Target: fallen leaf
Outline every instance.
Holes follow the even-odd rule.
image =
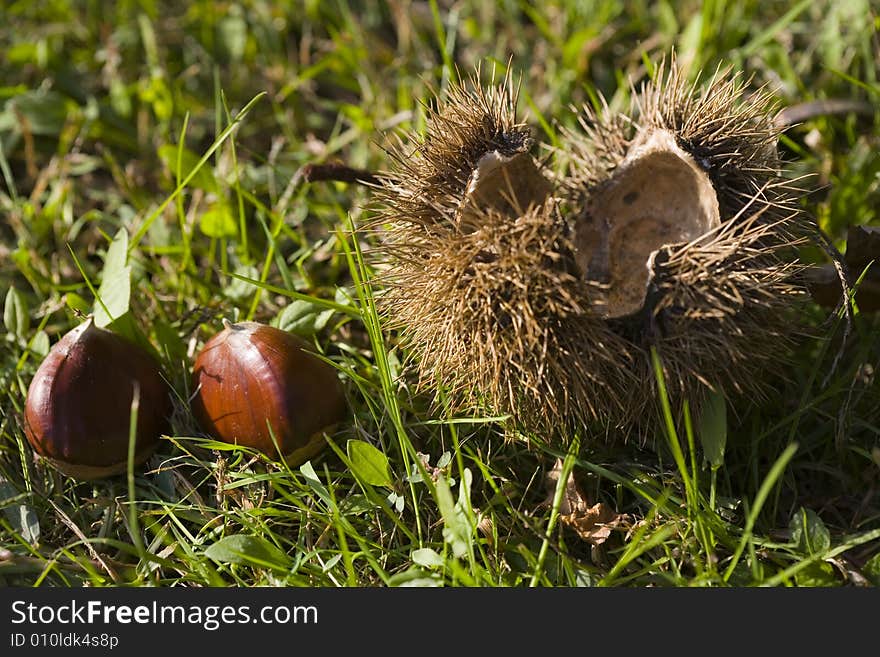
[[[620,514],[610,507],[600,502],[590,507],[578,509],[574,513],[560,516],[562,522],[575,530],[579,537],[595,546],[601,545],[609,538],[613,529],[624,526],[628,523],[629,519],[625,514]]]
[[[871,312],[880,310],[880,227],[858,226],[849,226],[847,238],[847,249],[844,259],[847,267],[851,286],[861,276],[866,267],[870,266],[856,292],[855,300],[861,312]],[[842,290],[837,273],[832,264],[812,266],[807,272],[807,280],[811,295],[816,302],[822,306],[834,308],[841,301]]]
[[[610,536],[613,529],[630,526],[631,520],[628,515],[618,513],[611,507],[601,502],[591,505],[578,487],[575,478],[570,475],[566,483],[559,509],[559,518],[561,522],[575,531],[581,539],[595,546],[603,544]],[[562,472],[562,461],[558,459],[553,469],[547,473],[546,480],[552,502],[553,494]]]

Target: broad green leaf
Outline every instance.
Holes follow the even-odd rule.
[[[105,327],[128,312],[130,305],[131,281],[131,267],[126,265],[127,260],[128,236],[124,229],[120,229],[115,236],[106,252],[101,284],[98,290],[99,299],[95,299],[94,310],[94,317],[95,325],[99,327]]]
[[[444,477],[438,477],[435,486],[438,506],[444,521],[443,535],[444,539],[451,547],[454,556],[461,557],[466,554],[471,538],[471,533],[469,525],[465,516],[455,505],[450,489]]]
[[[179,147],[175,144],[166,144],[159,147],[158,154],[160,158],[171,173],[173,181],[185,179],[198,164],[200,157],[185,147],[180,150],[180,169],[178,177],[178,155]],[[219,186],[210,168],[205,163],[189,182],[189,186],[211,192],[217,192]]]
[[[15,119],[16,128],[22,132],[28,132],[34,135],[58,136],[62,131],[67,120],[69,113],[74,109],[73,104],[65,100],[64,96],[54,91],[29,91],[10,99],[7,104],[7,108],[11,109],[10,113]],[[21,123],[27,121],[26,131]]]
[[[3,317],[5,326],[9,334],[24,339],[28,332],[30,322],[28,309],[26,301],[22,295],[17,291],[15,287],[10,287],[5,298],[4,311]]]
[[[81,296],[73,292],[69,292],[65,294],[65,302],[69,308],[85,315],[92,313],[91,305]]]
[[[37,543],[40,537],[40,526],[39,519],[33,507],[16,499],[19,497],[24,498],[13,484],[0,475],[0,505],[9,523],[22,539],[32,544]],[[10,504],[6,501],[14,499]]]
[[[405,507],[405,497],[396,493],[397,492],[392,491],[386,498],[389,504],[396,510],[398,514],[402,513]]]
[[[449,465],[452,459],[452,455],[450,451],[447,450],[442,453],[435,467],[442,469]]]
[[[152,355],[157,358],[161,359],[161,354],[159,353],[146,335],[141,329],[131,312],[126,312],[120,316],[115,318],[111,323],[107,325],[107,328],[117,334],[138,345]]]
[[[105,327],[128,312],[130,306],[131,276],[131,267],[123,267],[123,269],[104,276],[98,291],[100,302],[96,299],[94,310],[94,317],[95,325],[99,327]]]
[[[575,586],[580,587],[595,587],[599,579],[594,574],[589,572],[589,571],[578,569],[575,575]]]
[[[186,360],[187,350],[186,344],[175,329],[167,323],[160,319],[156,319],[153,323],[153,328],[156,340],[158,344],[160,352],[167,354],[172,362],[180,362]]]
[[[118,77],[113,77],[110,82],[109,95],[111,105],[116,113],[125,118],[131,117],[132,111],[132,99],[127,85]]]
[[[338,553],[330,558],[322,567],[322,571],[325,573],[331,570],[341,559],[343,553]]]
[[[714,470],[723,465],[727,436],[727,413],[725,397],[721,392],[710,392],[701,411],[698,428],[698,434],[702,446],[704,458]]]
[[[794,514],[789,525],[792,541],[800,552],[806,555],[813,555],[827,551],[831,545],[830,533],[821,518],[813,510],[802,507]]]
[[[341,305],[350,306],[354,305],[351,291],[345,288],[341,287],[337,287],[334,294],[334,298],[335,302]]]
[[[471,470],[465,467],[459,489],[459,498],[457,504],[457,509],[462,512],[464,512],[465,508],[470,508],[470,494],[473,477]]]
[[[247,23],[240,15],[232,14],[222,19],[217,26],[218,34],[218,42],[230,62],[239,62],[244,56],[247,43]]]
[[[371,512],[380,506],[372,501],[364,495],[360,494],[350,494],[341,499],[339,503],[340,512],[344,515],[360,515]]]
[[[417,567],[411,567],[405,571],[397,573],[391,576],[388,583],[388,587],[438,587],[442,586],[443,582],[442,578],[437,574],[427,572]]]
[[[444,565],[444,560],[437,552],[430,548],[421,548],[413,551],[411,554],[412,561],[416,564],[425,567],[440,567]]]
[[[209,207],[201,216],[199,222],[199,226],[202,233],[209,237],[219,239],[236,237],[238,233],[236,221],[227,204],[223,202],[216,202]]]
[[[442,586],[442,580],[438,577],[422,577],[418,578],[412,578],[395,585],[401,588],[438,588]]]
[[[138,94],[141,100],[151,106],[157,118],[161,121],[167,121],[171,116],[173,112],[174,101],[172,92],[162,74],[155,74],[147,78],[141,78],[138,85]]]
[[[235,301],[242,301],[253,295],[255,289],[254,285],[237,277],[231,277],[230,281],[223,289],[224,296]],[[234,270],[235,275],[255,280],[259,279],[259,272],[254,265],[238,264]]]
[[[877,553],[867,561],[862,569],[862,574],[875,586],[880,587],[880,553]]]
[[[306,461],[299,468],[300,473],[304,476],[306,482],[312,490],[316,492],[321,499],[328,505],[332,505],[332,498],[324,485],[319,479],[310,461]]]
[[[234,535],[223,538],[210,546],[205,550],[205,555],[213,560],[223,563],[227,563],[279,570],[289,570],[292,565],[292,561],[285,553],[262,537],[250,535]]]
[[[699,61],[699,56],[703,27],[703,14],[696,11],[681,32],[678,39],[679,43],[677,50],[679,55],[683,61],[689,61],[693,58]]]
[[[128,238],[127,232],[121,228],[116,234],[108,247],[105,255],[103,272],[105,275],[123,270],[127,264]]]
[[[333,309],[327,309],[303,299],[296,299],[286,306],[278,315],[274,323],[279,329],[306,337],[311,336],[325,327],[334,313]]]
[[[346,450],[354,474],[360,482],[373,486],[391,487],[392,483],[387,456],[381,451],[372,445],[364,441],[353,439],[347,442]]]
[[[31,352],[39,356],[44,357],[48,354],[50,347],[50,341],[47,333],[41,330],[36,333],[31,341],[30,348]]]
[[[840,586],[842,582],[837,575],[833,566],[829,563],[820,561],[813,563],[798,571],[795,575],[795,580],[799,587],[829,587]]]

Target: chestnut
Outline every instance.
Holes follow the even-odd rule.
[[[90,318],[66,334],[54,345],[38,368],[30,384],[26,398],[24,421],[25,434],[33,449],[63,473],[79,479],[90,480],[122,473],[127,467],[132,404],[135,386],[140,390],[135,440],[135,465],[144,462],[157,447],[161,435],[168,430],[172,406],[169,387],[162,374],[159,364],[147,351],[113,332],[96,326]]]
[[[204,431],[220,441],[252,448],[271,458],[281,457],[290,465],[298,465],[319,453],[327,445],[322,434],[344,418],[346,407],[342,387],[333,367],[309,352],[307,343],[293,334],[271,326],[249,321],[232,324],[224,320],[224,329],[209,340],[195,359],[193,374],[192,411]]]

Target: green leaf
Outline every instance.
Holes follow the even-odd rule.
[[[226,203],[222,202],[216,202],[209,207],[201,216],[199,222],[199,227],[203,234],[209,237],[220,239],[236,237],[238,233],[236,221],[231,211]]]
[[[128,312],[130,305],[130,285],[131,267],[125,267],[121,270],[104,276],[98,291],[100,301],[96,300],[94,311],[94,317],[95,325],[99,327],[105,327]]]
[[[391,576],[388,582],[388,587],[439,587],[443,585],[442,579],[439,575],[427,572],[418,567],[411,567],[405,571],[399,572]]]
[[[73,292],[69,292],[65,294],[65,302],[69,308],[84,315],[91,313],[91,305],[81,296]]]
[[[3,317],[5,326],[9,334],[24,339],[28,331],[30,322],[29,313],[26,301],[22,295],[17,291],[15,287],[10,287],[7,293],[5,300]]]
[[[39,356],[44,357],[48,354],[50,347],[50,341],[47,333],[41,330],[36,333],[31,341],[30,348],[31,352]]]
[[[691,57],[699,61],[699,54],[703,29],[703,14],[696,11],[679,35],[678,54],[682,57],[684,61],[690,61]]]
[[[862,569],[862,574],[875,586],[880,587],[880,553],[877,553],[867,561]]]
[[[398,514],[402,513],[405,507],[405,497],[396,493],[397,492],[392,491],[386,498],[389,504],[395,509]]]
[[[39,519],[33,507],[25,503],[19,502],[18,498],[24,499],[25,495],[20,495],[15,486],[0,474],[0,505],[9,523],[20,536],[24,540],[32,544],[36,544],[40,537],[40,526]]]
[[[711,392],[701,410],[698,427],[698,434],[701,442],[704,458],[714,470],[723,465],[727,436],[727,416],[726,401],[724,395],[719,392]]]
[[[341,499],[339,503],[340,512],[344,515],[362,515],[373,511],[378,508],[380,508],[378,504],[361,494],[350,494]]]
[[[172,178],[183,180],[188,176],[190,172],[198,166],[200,157],[185,147],[180,150],[180,169],[178,173],[178,158],[179,146],[175,144],[166,144],[159,147],[158,152],[159,157],[171,173]],[[211,192],[217,192],[220,188],[209,166],[203,165],[189,182],[189,186]]]
[[[802,507],[794,514],[789,525],[792,541],[800,552],[806,555],[813,555],[827,551],[831,545],[830,533],[819,516],[813,510]]]
[[[304,476],[306,482],[312,490],[316,492],[321,499],[329,506],[332,505],[332,498],[324,485],[319,479],[310,461],[306,461],[299,468],[300,473]]]
[[[462,512],[464,512],[465,508],[470,508],[470,494],[473,477],[471,470],[465,467],[459,487],[459,496],[457,504],[457,509]]]
[[[99,327],[105,327],[128,312],[130,305],[131,281],[131,267],[126,265],[127,260],[128,236],[123,228],[116,235],[107,250],[102,278],[94,308],[94,317],[95,325]]]
[[[811,564],[800,570],[795,575],[795,580],[798,586],[805,587],[832,587],[841,585],[841,580],[837,577],[835,569],[830,563],[820,561]]]
[[[452,459],[451,452],[447,450],[442,453],[436,465],[437,468],[442,469],[449,465]]]
[[[289,570],[292,565],[292,561],[285,553],[265,539],[258,536],[240,534],[226,537],[209,546],[205,551],[205,555],[211,559],[223,563],[227,563],[279,570]]]
[[[338,553],[330,558],[322,567],[322,571],[325,573],[329,572],[341,559],[343,553]]]
[[[255,266],[246,264],[240,264],[235,267],[234,272],[235,276],[223,289],[223,293],[228,299],[236,301],[243,301],[254,293],[254,285],[238,277],[248,278],[254,280],[258,279],[260,273]]]
[[[444,539],[450,546],[454,556],[461,557],[465,555],[471,540],[471,533],[469,524],[463,512],[457,508],[453,500],[452,494],[444,477],[439,477],[435,483],[437,502],[444,521],[443,535]]]
[[[595,587],[600,579],[594,574],[585,570],[579,569],[575,571],[575,586],[580,587]]]
[[[331,309],[326,309],[317,304],[301,299],[295,299],[279,313],[274,323],[279,329],[306,337],[310,337],[325,327],[335,312]]]
[[[347,442],[346,450],[354,475],[360,482],[373,486],[382,486],[390,488],[392,484],[388,459],[384,453],[372,445],[364,441],[352,439]]]
[[[62,95],[53,91],[30,91],[12,98],[7,104],[8,111],[16,120],[16,128],[21,132],[28,132],[35,135],[58,136],[62,131],[67,120],[69,112],[73,109],[72,104],[66,101]],[[26,129],[23,122],[27,122]]]
[[[217,27],[218,33],[218,41],[228,61],[237,62],[243,58],[247,44],[248,28],[246,21],[239,15],[234,14],[226,17],[220,21]]]
[[[120,229],[114,237],[106,252],[104,262],[104,274],[117,272],[123,270],[127,264],[128,236],[124,229]]]
[[[181,362],[185,360],[187,356],[187,347],[183,340],[179,335],[177,330],[161,319],[156,319],[153,323],[153,328],[160,352],[168,355],[169,359],[173,362]]]
[[[437,552],[430,548],[421,548],[413,551],[411,554],[412,561],[416,564],[425,567],[442,567],[444,564],[444,560]]]
[[[161,360],[162,356],[156,349],[145,334],[141,329],[131,312],[126,312],[120,316],[115,318],[111,323],[107,325],[107,328],[117,334],[138,345],[156,358]]]

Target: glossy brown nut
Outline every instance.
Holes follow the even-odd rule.
[[[141,348],[110,331],[96,327],[90,318],[66,334],[50,351],[38,369],[29,387],[25,408],[25,433],[34,450],[65,474],[81,479],[94,479],[124,472],[127,467],[131,412],[135,385],[139,390],[134,463],[141,464],[157,447],[161,434],[168,430],[168,419],[172,411],[170,390],[155,359]]]
[[[333,367],[308,352],[308,345],[296,336],[276,328],[253,322],[225,323],[225,328],[206,343],[194,363],[192,410],[203,429],[218,440],[255,449],[272,458],[277,458],[280,453],[288,464],[296,465],[319,453],[326,445],[322,432],[342,420],[347,411],[341,384]]]

